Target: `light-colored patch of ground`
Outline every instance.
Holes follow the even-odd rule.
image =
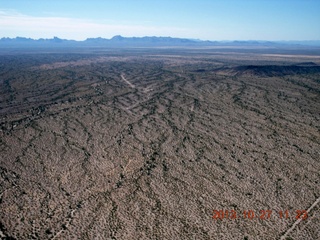
[[[95,57],[97,58],[86,59],[74,61],[60,62],[55,62],[53,63],[40,65],[39,67],[35,67],[34,69],[38,69],[45,70],[56,69],[66,67],[73,67],[84,66],[92,64],[99,63],[114,61],[125,61],[131,58],[123,57]]]

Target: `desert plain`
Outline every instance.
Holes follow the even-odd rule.
[[[320,239],[319,199],[320,193],[320,50],[257,48],[148,48],[79,50],[51,52],[47,50],[23,52],[2,52],[0,56],[0,238],[5,239],[178,239],[312,240]]]

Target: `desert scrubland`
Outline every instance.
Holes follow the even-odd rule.
[[[295,239],[320,239],[319,219],[320,173],[320,55],[301,52],[271,52],[267,49],[223,50],[213,49],[134,49],[130,50],[62,53],[9,53],[0,55],[0,236],[4,239],[248,239]]]

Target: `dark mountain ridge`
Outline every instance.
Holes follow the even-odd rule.
[[[224,71],[229,73],[232,75],[253,75],[263,77],[278,77],[287,75],[304,74],[320,73],[320,66],[312,62],[309,63],[305,64],[304,63],[284,66],[278,65],[247,65],[228,68],[218,69],[218,71]]]

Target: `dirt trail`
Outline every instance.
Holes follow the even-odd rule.
[[[124,76],[124,74],[121,74],[121,76],[122,80],[126,82],[131,88],[135,88],[135,85],[128,81]]]
[[[280,240],[285,240],[290,232],[292,232],[295,228],[303,219],[301,218],[296,221],[294,223],[281,237]],[[308,210],[307,208],[307,213],[309,214],[312,209],[320,202],[320,196],[309,208]]]

